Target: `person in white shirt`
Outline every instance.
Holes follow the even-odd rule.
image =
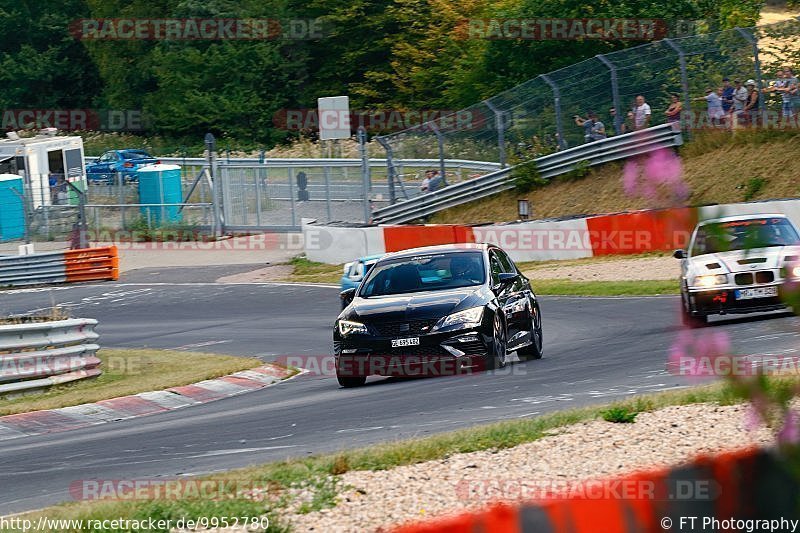
[[[743,123],[742,115],[743,115],[745,106],[749,97],[749,92],[747,88],[742,85],[741,80],[736,79],[734,82],[735,86],[733,96],[733,119],[731,123],[733,127],[737,127]]]
[[[636,97],[636,106],[634,110],[634,125],[636,131],[646,129],[649,125],[651,114],[651,108],[646,102],[644,96],[640,95]]]

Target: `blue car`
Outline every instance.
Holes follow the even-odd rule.
[[[352,288],[356,288],[378,260],[383,254],[366,256],[345,264],[342,278],[340,283],[342,291]],[[342,308],[347,307],[343,301]]]
[[[87,179],[92,183],[112,184],[117,182],[117,173],[121,176],[124,182],[129,183],[137,181],[137,170],[142,166],[160,163],[159,160],[143,150],[135,149],[110,150],[104,153],[93,163],[86,165]]]

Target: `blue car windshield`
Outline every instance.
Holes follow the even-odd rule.
[[[800,244],[800,238],[792,225],[786,218],[758,218],[752,219],[708,224],[700,227],[696,234],[692,249],[692,256],[730,251]]]
[[[131,151],[127,152],[122,152],[121,154],[124,159],[140,159],[153,158],[147,152],[139,151]]]
[[[486,278],[483,253],[479,251],[430,254],[394,259],[376,264],[360,287],[358,296],[365,298],[415,292],[444,290],[462,287],[482,285]]]

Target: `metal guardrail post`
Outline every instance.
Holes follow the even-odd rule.
[[[559,149],[567,149],[567,144],[563,132],[562,116],[561,115],[560,91],[557,85],[548,75],[541,75],[541,77],[553,92],[554,100],[554,109],[556,125],[556,131],[558,139],[558,143]]]
[[[214,217],[213,234],[218,237],[222,236],[223,230],[222,226],[223,224],[220,208],[220,185],[217,177],[216,144],[213,134],[207,133],[204,140],[206,146],[208,162],[208,175],[211,188],[211,194]],[[150,223],[148,216],[148,228]]]
[[[758,105],[759,109],[759,113],[762,117],[762,121],[766,119],[764,112],[764,105],[763,86],[762,73],[760,64],[758,42],[757,38],[745,29],[738,27],[734,29],[747,41],[751,43],[754,62],[754,68],[756,76],[757,87],[760,95]]]
[[[678,54],[681,73],[681,82],[684,104],[685,113],[691,113],[691,96],[689,91],[688,76],[685,52],[673,39],[665,38],[664,42],[674,50]],[[683,129],[690,133],[690,130],[684,126],[686,126],[684,113],[682,113],[681,118]]]
[[[616,112],[615,115],[615,130],[618,136],[621,131],[622,122],[623,118],[622,117],[624,112],[621,106],[616,68],[611,61],[607,59],[604,55],[600,54],[596,56],[610,71],[612,91],[612,96]]]
[[[493,113],[495,117],[495,123],[497,131],[497,139],[499,155],[499,162],[502,169],[506,167],[505,130],[505,126],[504,113],[492,104],[489,99],[482,101]]]
[[[362,188],[364,215],[364,222],[368,224],[371,220],[371,211],[369,197],[369,193],[371,188],[370,181],[370,173],[369,158],[366,143],[367,135],[364,126],[359,126],[357,133],[357,137],[359,145],[359,150],[361,158]]]
[[[387,177],[389,189],[389,200],[390,204],[396,204],[396,196],[394,182],[395,184],[395,175],[396,171],[394,166],[392,149],[388,142],[384,138],[379,136],[374,138],[384,149],[386,153]]]

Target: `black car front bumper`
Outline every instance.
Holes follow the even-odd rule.
[[[394,337],[363,335],[356,335],[335,339],[334,344],[337,374],[346,377],[356,377],[374,375],[402,377],[457,375],[485,369],[487,364],[487,359],[492,352],[492,336],[487,336],[481,327],[454,331],[433,333],[414,337],[419,339],[419,344],[401,347],[392,347],[392,340],[409,337]]]

